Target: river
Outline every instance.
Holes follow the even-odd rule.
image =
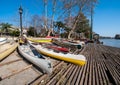
[[[120,39],[100,39],[101,43],[102,41],[104,46],[105,45],[115,47],[120,48]]]

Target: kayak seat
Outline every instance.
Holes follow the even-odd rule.
[[[39,58],[46,59],[40,54],[39,54],[38,50],[37,52],[35,48],[34,50],[34,48],[30,46],[33,53],[33,54]]]

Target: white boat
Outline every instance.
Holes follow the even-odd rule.
[[[20,45],[18,48],[19,52],[21,55],[32,63],[34,64],[41,69],[44,73],[48,73],[48,74],[52,73],[52,65],[50,61],[50,60],[47,59],[36,51],[35,48],[31,47],[33,46],[27,45]]]
[[[0,38],[0,45],[1,45],[7,42],[7,38]]]
[[[36,50],[38,50],[41,54],[54,58],[58,59],[69,62],[75,64],[80,65],[84,65],[86,63],[86,59],[84,55],[77,54],[79,55],[69,53],[65,53],[57,51],[57,52],[52,49],[45,48],[45,47],[39,44],[35,44],[31,42],[29,42],[32,46],[36,48]]]

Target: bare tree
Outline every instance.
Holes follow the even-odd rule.
[[[74,32],[76,25],[79,20],[80,16],[80,13],[83,13],[88,11],[89,9],[88,8],[92,9],[91,8],[91,4],[94,3],[96,3],[96,0],[76,0],[76,5],[78,6],[79,10],[77,16],[77,17],[72,28],[70,32],[69,31],[68,39],[70,39],[71,34]]]
[[[48,0],[43,0],[44,2],[44,7],[45,11],[44,9],[45,18],[44,23],[44,27],[46,30],[47,31],[48,30],[47,25],[47,8]]]
[[[92,12],[90,11],[91,7],[91,3],[96,3],[97,0],[50,0],[52,1],[48,0],[42,0],[44,5],[44,14],[41,19],[44,21],[44,24],[42,24],[47,33],[48,37],[52,32],[53,34],[53,27],[54,29],[53,24],[55,23],[52,23],[56,20],[53,18],[57,18],[57,21],[62,21],[63,23],[65,19],[70,19],[68,20],[67,20],[66,24],[67,24],[69,29],[71,29],[71,31],[69,31],[68,39],[69,38],[71,38],[71,36],[74,31],[76,27],[77,22],[80,20],[80,13],[84,13],[83,14],[90,12],[88,13]],[[48,10],[48,6],[51,6],[52,11],[50,11]],[[52,2],[52,7],[51,5]],[[49,8],[50,10],[50,7]],[[52,13],[49,13],[50,12]]]
[[[50,28],[48,34],[49,37],[51,33],[54,34],[53,30],[54,18],[55,12],[56,8],[55,10],[56,6],[56,0],[53,0],[53,4],[52,11],[52,16]]]
[[[31,21],[31,26],[35,28],[33,29],[38,32],[37,33],[38,35],[41,31],[42,28],[43,30],[44,25],[44,17],[43,16],[33,15]]]

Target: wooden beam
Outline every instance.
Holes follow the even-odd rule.
[[[8,62],[2,63],[0,65],[1,66],[9,64],[22,60],[23,59],[16,59],[18,60],[13,60]]]

